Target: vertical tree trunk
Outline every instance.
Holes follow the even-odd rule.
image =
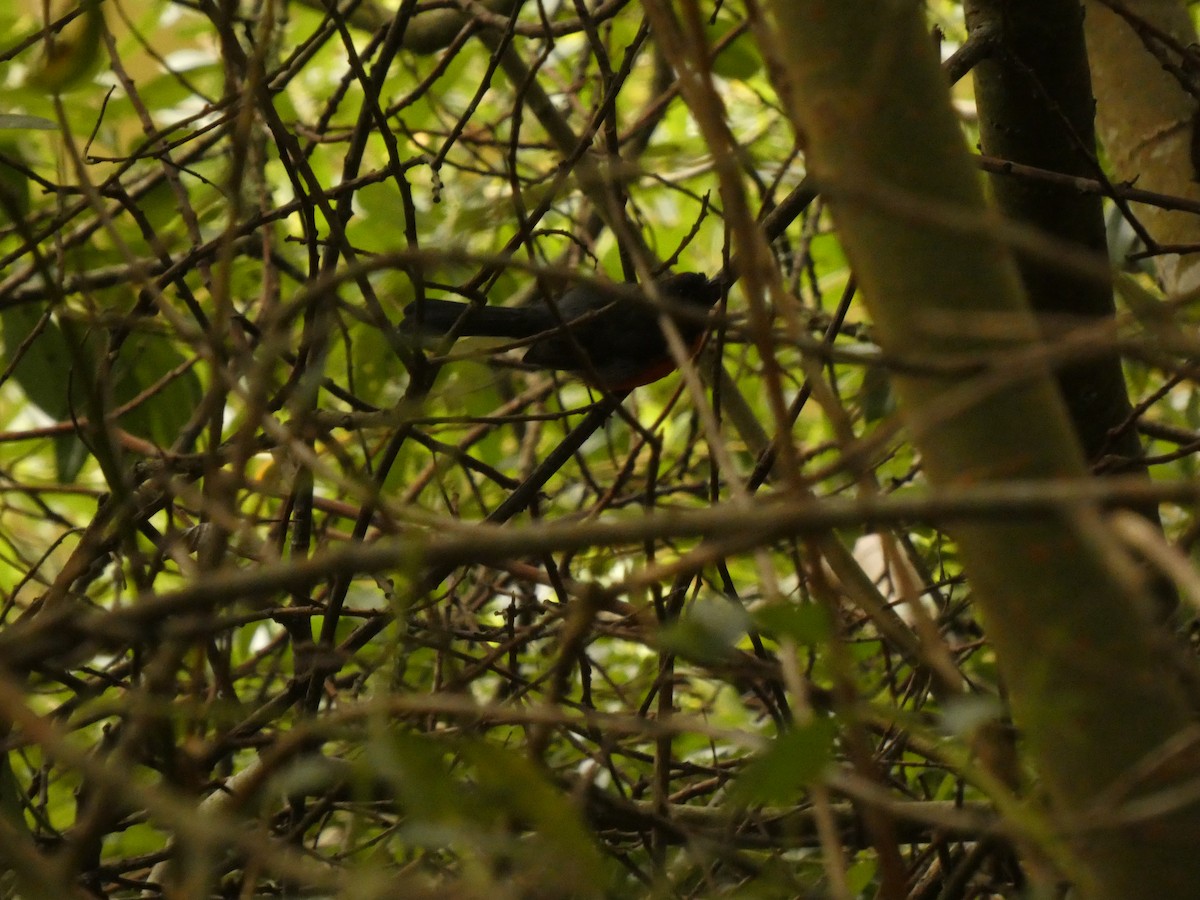
[[[1025,300],[1018,269],[983,203],[979,182],[961,137],[918,3],[889,0],[775,0],[767,46],[789,114],[807,143],[807,163],[828,201],[886,352],[931,367],[926,375],[897,375],[895,386],[931,483],[939,490],[979,479],[1084,477],[1087,470],[1054,378],[1028,351],[1039,344],[1038,325]],[[955,536],[1006,682],[1022,737],[1066,835],[1067,867],[1081,895],[1114,900],[1192,898],[1200,879],[1200,806],[1183,799],[1136,820],[1124,817],[1125,804],[1183,785],[1189,776],[1165,764],[1134,775],[1188,726],[1190,716],[1183,694],[1163,668],[1148,613],[1125,588],[1135,577],[1095,509],[1072,508],[1053,518],[973,524],[956,529]],[[983,362],[983,368],[931,366]]]
[[[1147,25],[1139,32],[1135,24],[1096,0],[1086,0],[1085,30],[1097,104],[1098,131],[1116,178],[1145,189],[1200,200],[1200,178],[1195,151],[1200,103],[1180,82],[1179,73],[1185,70],[1179,49],[1194,46],[1198,39],[1186,4],[1180,0],[1125,0],[1121,6]],[[1200,240],[1200,218],[1192,213],[1135,205],[1134,210],[1157,244],[1194,244]],[[1162,285],[1170,293],[1189,291],[1200,285],[1200,255],[1168,254],[1154,258]]]
[[[1091,84],[1082,26],[1083,12],[1078,0],[966,0],[965,9],[969,28],[990,27],[997,38],[997,51],[973,69],[982,147],[988,155],[1061,173],[1089,178],[1097,177]],[[1131,409],[1118,354],[1108,351],[1091,359],[1070,363],[1056,372],[1076,433],[1090,463],[1114,454],[1133,461],[1141,456],[1140,442],[1132,427],[1110,434],[1128,419]],[[998,207],[1007,217],[1095,253],[1098,260],[1107,259],[1107,244],[1100,195],[1080,193],[1068,187],[995,174],[991,180]],[[1031,307],[1043,320],[1049,335],[1084,320],[1113,316],[1112,286],[1049,260],[1024,257],[1018,263]]]

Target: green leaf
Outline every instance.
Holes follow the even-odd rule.
[[[941,716],[941,727],[947,734],[965,737],[973,733],[980,725],[999,718],[1003,713],[1002,703],[995,697],[979,694],[950,698],[944,703]]]
[[[382,779],[392,785],[406,817],[405,838],[428,847],[446,847],[473,857],[491,857],[536,886],[537,896],[594,896],[604,880],[602,860],[574,805],[527,758],[492,743],[479,741],[437,741],[397,731],[368,742],[363,779],[369,783]]]
[[[846,877],[847,888],[852,896],[863,896],[876,877],[878,866],[877,861],[871,857],[861,857],[847,868]]]
[[[0,755],[0,815],[12,830],[23,837],[29,837],[29,829],[24,815],[22,786],[13,771],[9,752]]]
[[[513,824],[532,830],[532,840],[513,841],[507,851],[519,862],[519,869],[537,882],[540,894],[551,896],[595,896],[602,879],[601,858],[576,809],[562,792],[547,782],[542,772],[523,756],[488,743],[474,742],[463,748],[462,754],[476,769],[478,790],[474,795],[488,810],[501,812],[508,821],[504,830],[508,832]]]
[[[71,433],[55,437],[54,443],[56,470],[56,476],[59,482],[66,484],[73,483],[89,457],[90,451],[82,439],[77,434]]]
[[[24,156],[14,140],[6,139],[0,143],[0,222],[18,221],[27,217],[31,208],[31,198],[28,176],[15,165],[8,164],[8,159],[18,164],[25,162]],[[4,120],[17,117],[0,115],[0,123]]]
[[[879,366],[870,366],[864,371],[859,400],[865,422],[871,423],[878,421],[894,413],[896,409],[896,402],[890,386],[890,380],[885,370]]]
[[[28,304],[0,311],[6,359],[15,358],[22,345],[28,340],[12,375],[31,402],[56,421],[67,421],[73,413],[83,415],[85,381],[71,376],[83,364],[95,371],[97,332],[90,332],[77,348],[56,319],[43,320],[43,309]],[[131,433],[162,446],[170,446],[199,403],[202,392],[197,374],[189,369],[168,381],[162,380],[187,360],[165,337],[150,333],[137,333],[126,341],[111,374],[114,380],[113,401],[120,407],[149,389],[163,382],[152,394],[119,419],[119,425]],[[58,479],[66,483],[72,482],[89,455],[86,447],[76,435],[64,435],[54,440]]]
[[[451,778],[447,773],[446,749],[434,742],[400,731],[395,731],[373,739],[367,744],[365,761],[370,769],[364,773],[368,777],[381,777],[391,785],[405,812],[419,822],[444,824],[465,819],[465,799],[462,782]]]
[[[15,359],[23,343],[32,338],[16,365],[13,376],[28,398],[44,412],[57,421],[64,419],[69,411],[68,381],[66,377],[74,366],[75,358],[65,335],[57,323],[51,319],[43,320],[43,309],[33,305],[24,305],[0,310],[0,324],[3,328],[6,361]]]
[[[787,804],[797,801],[807,787],[820,779],[831,762],[836,728],[835,720],[829,718],[822,718],[792,729],[780,735],[763,754],[745,767],[731,787],[731,798],[743,804]]]
[[[747,634],[750,622],[748,614],[741,607],[723,599],[703,599],[696,602],[685,616],[660,630],[659,641],[661,648],[684,658],[703,663],[717,663],[727,660],[734,654],[736,643]]]
[[[713,73],[724,78],[746,80],[762,70],[763,63],[756,44],[744,33],[720,51],[713,61]],[[734,27],[733,23],[727,20],[718,22],[707,28],[710,45],[714,45],[726,36]]]
[[[118,407],[130,402],[146,391],[153,389],[153,393],[119,419],[120,426],[131,433],[164,447],[170,447],[192,415],[202,398],[202,387],[194,369],[188,369],[165,380],[188,360],[165,336],[151,333],[135,333],[127,339],[113,368],[114,387],[113,396]]]
[[[389,341],[379,328],[366,323],[356,322],[349,327],[348,345],[338,337],[330,353],[329,369],[335,378],[353,390],[356,396],[369,403],[382,408],[395,403],[402,393],[397,386],[402,380],[402,369]]]
[[[823,607],[809,603],[803,604],[781,602],[765,605],[755,610],[753,618],[759,630],[770,637],[779,638],[788,638],[799,644],[811,646],[828,642],[832,634],[832,627],[827,610]]]
[[[34,304],[0,310],[0,325],[3,329],[5,359],[15,359],[25,341],[29,341],[15,367],[12,376],[30,401],[56,422],[67,421],[71,414],[72,403],[82,403],[81,385],[72,382],[71,375],[81,353],[88,353],[87,348],[73,348],[64,331],[53,319],[43,320],[43,310]],[[57,479],[64,484],[72,483],[88,458],[89,452],[83,441],[75,434],[64,434],[53,439]]]
[[[58,124],[50,119],[36,115],[5,113],[0,113],[0,129],[19,130],[42,130],[53,131],[58,129]]]
[[[82,13],[59,33],[44,43],[44,52],[39,66],[31,72],[29,79],[31,85],[57,93],[61,93],[81,85],[99,69],[102,53],[101,37],[104,21],[100,0],[82,0]]]

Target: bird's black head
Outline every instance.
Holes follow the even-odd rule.
[[[722,293],[721,283],[714,279],[710,279],[702,273],[684,272],[668,276],[657,283],[668,298],[707,309],[713,306],[719,299]]]

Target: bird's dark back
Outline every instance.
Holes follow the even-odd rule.
[[[625,296],[614,298],[585,284],[566,292],[557,304],[563,319],[569,322],[591,313],[594,317],[581,321],[568,335],[560,333],[547,336],[531,346],[524,358],[527,363],[548,368],[587,372],[591,366],[607,385],[636,378],[638,367],[656,364],[670,356],[659,323],[659,311],[645,299]],[[657,285],[664,300],[688,308],[673,317],[686,343],[693,344],[706,328],[703,317],[720,296],[720,286],[699,273],[679,273],[660,280]],[[683,315],[690,310],[694,310],[694,315]]]

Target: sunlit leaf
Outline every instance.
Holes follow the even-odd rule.
[[[731,798],[740,803],[751,804],[789,804],[800,798],[807,787],[819,780],[831,762],[836,728],[834,720],[827,718],[817,718],[807,724],[791,728],[776,738],[764,753],[752,761],[740,772],[731,789]]]
[[[39,65],[31,74],[29,80],[35,86],[57,93],[65,92],[79,85],[99,68],[102,52],[101,32],[104,26],[104,14],[101,0],[83,0],[79,5],[81,15],[56,35],[49,37],[44,46],[45,50]]]
[[[701,662],[714,663],[729,659],[734,653],[736,643],[746,635],[750,620],[744,609],[737,605],[722,599],[706,599],[696,602],[684,616],[664,627],[660,632],[659,641],[663,648],[686,658]]]
[[[119,407],[145,397],[119,419],[121,427],[160,446],[169,447],[189,420],[200,402],[202,391],[199,379],[194,369],[186,367],[187,359],[165,336],[144,332],[131,334],[123,346],[117,363],[113,369],[115,405]]]
[[[824,607],[814,604],[778,602],[761,606],[754,611],[753,617],[754,621],[761,631],[770,636],[778,638],[788,638],[802,645],[820,644],[829,641],[832,631],[828,612]]]

